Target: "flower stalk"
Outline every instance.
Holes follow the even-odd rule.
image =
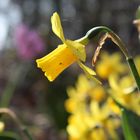
[[[129,54],[125,46],[125,45],[119,37],[119,36],[116,35],[112,30],[107,27],[103,26],[97,26],[99,27],[95,27],[90,30],[86,33],[86,37],[90,40],[95,37],[101,34],[102,33],[108,33],[108,38],[112,38],[110,39],[118,46],[125,56],[126,58],[129,57]],[[81,41],[80,43],[82,43]]]
[[[0,113],[1,115],[8,114],[6,115],[10,116],[11,119],[15,122],[19,129],[21,133],[25,136],[26,136],[27,139],[28,137],[28,140],[33,140],[33,139],[29,131],[21,122],[15,113],[11,110],[7,108],[0,108]]]
[[[132,72],[136,82],[137,86],[140,92],[140,78],[135,64],[133,58],[129,57],[128,59],[127,57],[127,61],[130,68]]]
[[[19,84],[24,81],[27,74],[30,68],[30,66],[27,62],[26,65],[26,70],[25,67],[24,69],[25,65],[23,62],[21,65],[17,66],[16,71],[14,73],[10,73],[10,74],[7,85],[6,86],[2,94],[2,96],[0,102],[0,107],[8,107],[10,103],[14,93]],[[22,74],[22,78],[21,76]]]
[[[101,40],[99,45],[96,50],[95,53],[93,60],[95,60],[95,62],[103,45],[106,38],[110,38],[113,42],[117,45],[124,55],[133,75],[137,85],[138,90],[140,91],[140,77],[139,75],[133,59],[129,53],[128,54],[128,50],[127,50],[125,45],[118,35],[117,35],[110,29],[104,26],[97,26],[99,27],[95,27],[88,31],[84,38],[84,41],[86,37],[89,41],[90,40],[95,37],[100,35],[102,33],[106,33],[107,35],[107,37],[106,36],[102,39],[104,40]],[[83,43],[84,42],[82,39],[80,43]],[[85,43],[84,45],[86,45]]]

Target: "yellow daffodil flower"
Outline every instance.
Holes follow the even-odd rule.
[[[91,75],[95,75],[95,72],[91,69],[87,67],[83,64],[80,62],[83,61],[83,63],[86,59],[86,57],[85,46],[81,43],[79,42],[84,42],[80,40],[80,39],[76,41],[67,40],[65,39],[61,23],[59,15],[55,12],[51,18],[52,28],[53,32],[60,38],[63,44],[59,45],[56,49],[44,57],[40,59],[36,60],[37,64],[38,67],[42,69],[45,73],[45,75],[48,79],[48,80],[52,81],[63,71],[68,67],[75,62],[79,62],[78,63],[80,66],[88,76]]]
[[[79,110],[80,112],[80,109],[84,109],[88,107],[87,106],[88,102],[90,102],[90,100],[96,100],[98,102],[102,102],[106,97],[106,93],[102,86],[99,84],[98,84],[94,81],[93,80],[91,81],[84,75],[81,74],[78,78],[78,80],[76,84],[76,88],[71,87],[67,88],[67,92],[69,97],[70,98],[65,101],[65,106],[67,110],[67,111],[71,113]]]
[[[127,70],[127,69],[126,65],[121,62],[121,58],[122,60],[120,53],[115,53],[111,55],[110,54],[106,52],[102,52],[100,56],[101,60],[98,61],[96,65],[96,69],[97,73],[101,78],[106,79],[113,73],[122,73]]]

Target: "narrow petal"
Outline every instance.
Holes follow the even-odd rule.
[[[78,62],[79,66],[87,73],[91,75],[96,75],[95,71],[94,71],[90,68],[86,66],[82,63],[79,61]]]
[[[42,71],[46,72],[45,73],[45,76],[51,81],[52,81],[64,70],[73,63],[77,60],[77,58],[69,48],[64,44],[63,45],[59,45],[59,47],[57,48],[52,52],[44,57],[40,59],[36,60],[37,64],[38,67],[42,69]]]
[[[73,52],[78,58],[80,60],[84,62],[86,59],[86,55],[85,46],[82,44],[78,42],[69,40],[66,40],[65,44],[66,42],[66,44]]]
[[[92,75],[96,75],[95,71],[94,71],[90,68],[86,66],[82,63],[79,61],[78,62],[79,66],[82,68],[86,75],[89,79],[92,79],[98,83],[101,84],[101,82]]]
[[[63,44],[65,41],[64,35],[61,23],[60,18],[57,12],[55,12],[51,18],[52,28],[53,32],[62,40]]]
[[[131,80],[131,77],[124,77],[128,79],[126,79],[127,81],[128,82],[129,80],[129,83],[127,83],[123,80],[126,80],[123,78],[120,79],[124,81],[122,83],[124,84],[121,85],[121,81],[119,80],[119,76],[115,73],[113,74],[111,74],[108,79],[109,81],[110,87],[114,90],[120,92],[118,93],[130,94],[135,91],[136,87],[136,86],[137,85],[133,84],[133,80],[131,84],[131,82],[132,78]]]

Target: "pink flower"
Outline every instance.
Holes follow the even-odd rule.
[[[15,41],[17,49],[18,54],[21,59],[26,60],[30,60],[34,58],[38,55],[44,51],[44,45],[43,41],[37,32],[33,30],[30,30],[28,26],[24,25],[21,25],[17,27],[15,34]]]

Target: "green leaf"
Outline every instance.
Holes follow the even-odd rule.
[[[17,140],[17,139],[7,136],[0,136],[0,140]]]
[[[16,134],[12,132],[6,131],[2,133],[0,133],[0,140],[20,140]]]
[[[114,101],[118,106],[121,110],[122,114],[122,126],[125,139],[126,140],[139,140],[140,136],[140,116],[139,116],[135,113],[130,110],[127,109],[121,104],[113,97],[112,97]]]
[[[136,12],[136,19],[140,19],[140,6],[139,6]]]
[[[140,140],[137,138],[140,138],[140,116],[139,116],[133,112],[124,108],[122,108],[122,125],[125,138],[125,140]]]

